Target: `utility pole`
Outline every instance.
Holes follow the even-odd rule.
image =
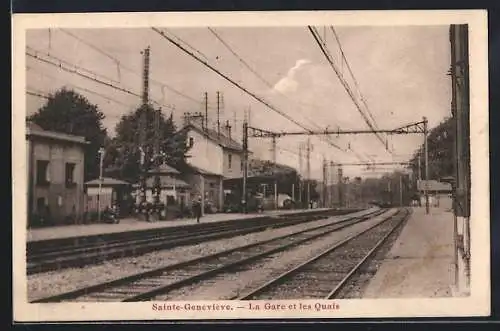
[[[333,161],[330,161],[330,178],[331,176],[330,185],[330,206],[333,207],[334,205],[334,185],[335,179],[334,181],[335,175],[335,165]]]
[[[243,212],[247,214],[247,187],[248,165],[248,124],[246,118],[243,123],[243,178],[242,201]]]
[[[274,201],[275,209],[277,210],[279,208],[278,203],[278,187],[277,182],[275,179],[274,186]]]
[[[418,154],[418,170],[417,177],[418,175],[417,179],[419,180],[422,180],[421,163],[421,153],[419,149]]]
[[[338,166],[338,193],[339,207],[342,208],[344,204],[343,199],[343,171],[342,166],[340,163]]]
[[[323,161],[322,170],[323,178],[322,197],[322,207],[325,208],[327,207],[327,162],[325,158],[326,157],[323,157]]]
[[[303,172],[303,160],[302,151],[303,147],[302,143],[299,143],[299,155],[298,153],[299,159],[299,177],[300,175],[299,182],[299,202],[302,208],[303,198],[303,184],[302,186],[303,180],[302,181]]]
[[[205,110],[204,123],[204,128],[207,129],[208,127],[208,94],[206,91],[204,94],[204,106]]]
[[[139,148],[141,153],[140,162],[140,193],[139,214],[144,220],[149,221],[149,212],[146,207],[146,176],[145,161],[147,150],[146,142],[147,120],[147,112],[149,100],[149,73],[150,51],[149,45],[143,52],[144,57],[143,76],[142,110],[139,121]]]
[[[272,142],[271,151],[273,163],[276,164],[276,162],[277,154],[276,156],[277,150],[276,141],[276,137],[274,134],[272,137]]]
[[[311,171],[310,167],[311,147],[310,138],[308,138],[307,143],[306,153],[307,161],[307,198],[308,210],[311,206],[310,207],[311,198],[310,185],[311,175],[310,171]]]
[[[424,135],[424,150],[425,156],[424,154],[425,162],[425,179],[426,181],[424,187],[425,200],[426,208],[426,214],[429,214],[429,198],[427,185],[429,180],[429,174],[428,153],[428,141],[427,137],[428,133],[428,121],[426,117],[423,117]]]
[[[103,177],[103,161],[105,152],[104,148],[100,148],[98,152],[99,154],[100,161],[99,162],[99,184],[97,201],[98,203],[98,222],[102,221],[101,220],[101,196]]]
[[[154,184],[154,203],[156,215],[159,220],[161,215],[160,205],[161,185],[159,173],[159,168],[161,163],[160,156],[161,158],[160,143],[160,123],[161,109],[157,109],[159,110],[154,111],[154,164],[155,171]]]
[[[221,92],[217,91],[217,132],[219,136],[220,134],[220,93]]]
[[[403,192],[402,183],[403,185],[402,180],[402,176],[400,173],[399,180],[399,193],[400,207],[403,207]]]
[[[393,204],[393,200],[392,183],[392,178],[389,178],[388,185],[388,192],[389,200],[391,207]]]

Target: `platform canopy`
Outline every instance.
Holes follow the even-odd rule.
[[[93,186],[99,186],[101,183],[101,186],[127,186],[131,185],[130,183],[125,181],[113,178],[107,177],[103,177],[101,182],[101,180],[99,179],[95,179],[87,182],[83,185],[92,187]]]

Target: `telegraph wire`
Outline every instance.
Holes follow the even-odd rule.
[[[51,98],[47,95],[37,92],[27,90],[26,93],[26,94],[37,97],[48,100],[49,99]]]
[[[78,41],[83,44],[91,48],[101,54],[105,56],[114,61],[117,67],[117,72],[119,81],[121,81],[120,66],[120,61],[116,58],[113,56],[102,50],[98,47],[86,41],[74,34],[65,29],[60,29],[62,32],[70,36]]]
[[[120,65],[120,61],[116,58],[113,56],[102,50],[98,47],[86,41],[80,37],[72,33],[65,29],[61,28],[60,31],[70,36],[78,41],[83,44],[91,48],[105,56],[114,61],[118,65]]]

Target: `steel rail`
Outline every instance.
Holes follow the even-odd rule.
[[[149,300],[160,294],[165,294],[171,291],[196,282],[235,268],[252,262],[275,253],[277,253],[304,243],[327,235],[366,220],[369,217],[362,217],[352,224],[342,224],[341,226],[335,227],[339,222],[320,227],[315,229],[311,229],[305,232],[317,231],[318,229],[322,229],[333,226],[333,229],[329,229],[323,232],[276,247],[272,248],[260,253],[254,254],[248,257],[208,270],[166,285],[163,285],[153,289],[125,299],[123,302],[132,302]],[[291,235],[279,239],[283,239],[294,235]],[[278,239],[273,241],[278,241]]]
[[[213,228],[205,229],[202,233],[188,234],[179,238],[175,235],[157,238],[151,241],[150,237],[140,241],[145,243],[143,244],[134,245],[134,241],[127,241],[109,246],[105,244],[86,249],[80,254],[75,254],[66,258],[56,259],[30,264],[30,258],[28,258],[27,272],[30,274],[70,267],[84,266],[105,260],[110,260],[127,256],[134,256],[147,253],[152,251],[214,240],[248,234],[269,228],[277,228],[296,225],[296,224],[312,222],[319,219],[328,217],[328,215],[297,215],[289,217],[297,217],[300,219],[289,220],[278,218],[275,222],[269,223],[264,223],[253,226],[249,224],[244,225],[244,228],[240,229],[241,224],[234,223],[227,225],[228,229],[217,230]],[[169,237],[173,240],[164,241]],[[52,253],[57,256],[57,252]]]
[[[360,270],[361,266],[365,264],[368,260],[368,259],[372,257],[395,231],[400,228],[402,224],[407,218],[410,214],[408,213],[385,235],[381,238],[369,252],[365,255],[363,259],[354,266],[351,270],[324,299],[331,299],[335,297],[348,282],[356,272]]]
[[[255,289],[250,291],[245,294],[232,298],[238,300],[249,300],[257,296],[270,289],[271,287],[283,282],[288,278],[292,276],[301,270],[305,267],[328,255],[349,243],[354,239],[358,238],[364,234],[376,228],[398,216],[401,213],[399,212],[395,214],[388,217],[374,225],[360,232],[350,236],[331,247],[293,268],[288,270]],[[404,217],[400,222],[405,219]]]
[[[39,303],[58,302],[68,300],[76,299],[80,297],[98,292],[149,277],[153,277],[160,274],[203,262],[208,260],[225,256],[239,250],[243,250],[258,246],[264,245],[268,243],[289,237],[325,228],[329,226],[340,225],[356,220],[356,223],[344,225],[346,227],[366,220],[371,217],[375,217],[387,211],[380,209],[369,213],[361,215],[348,217],[345,219],[324,225],[318,226],[288,234],[246,245],[237,247],[220,252],[200,257],[174,264],[152,270],[131,275],[106,282],[81,288],[74,290],[38,299],[31,301],[34,303]]]
[[[178,239],[208,233],[221,232],[241,228],[242,224],[234,223],[221,225],[208,228],[204,228],[194,233],[187,230],[187,229],[177,232],[159,233],[149,233],[144,235],[138,234],[129,238],[121,239],[116,239],[109,241],[96,242],[77,246],[73,248],[69,245],[59,250],[53,249],[38,253],[38,252],[28,256],[28,260],[37,260],[45,258],[50,258],[51,256],[60,257],[64,255],[75,255],[79,253],[87,253],[92,250],[96,250],[102,248],[110,248],[133,244],[139,244],[142,242],[146,242],[169,239],[172,238]],[[271,219],[271,223],[259,223],[255,225],[251,224],[244,224],[244,226],[250,226],[246,230],[258,229],[262,227],[276,226],[284,224],[288,224],[292,225],[298,222],[303,222],[299,219],[295,220],[275,220]],[[317,217],[328,217],[326,216],[315,216],[310,218],[312,222]]]

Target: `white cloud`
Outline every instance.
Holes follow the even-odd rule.
[[[285,77],[284,77],[275,84],[273,88],[273,92],[278,92],[283,93],[292,92],[296,91],[298,87],[298,83],[295,77],[299,69],[306,65],[311,63],[311,61],[304,59],[299,59],[292,68],[289,69]]]

